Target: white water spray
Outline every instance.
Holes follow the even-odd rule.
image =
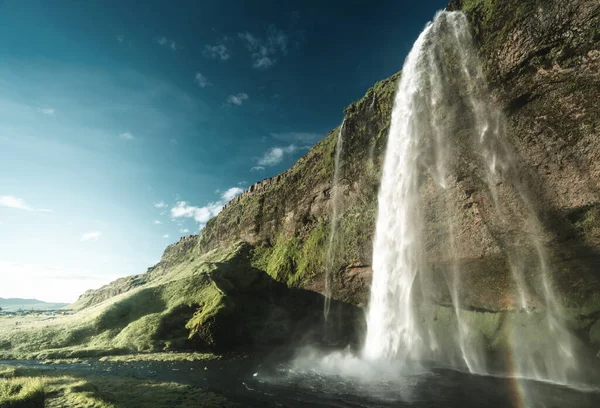
[[[465,14],[457,12],[441,12],[421,33],[405,61],[393,111],[378,200],[379,208],[374,245],[371,297],[367,319],[368,329],[363,355],[367,360],[434,361],[464,367],[471,372],[485,373],[490,371],[484,343],[488,340],[477,325],[477,317],[466,317],[460,294],[464,271],[458,261],[470,250],[459,237],[459,223],[465,212],[458,197],[461,191],[457,184],[466,173],[476,181],[482,194],[489,198],[486,226],[497,239],[513,277],[515,297],[519,303],[513,312],[515,323],[507,322],[512,375],[565,383],[578,368],[574,353],[574,338],[564,327],[561,308],[551,288],[550,273],[542,239],[543,230],[526,189],[521,184],[515,157],[506,146],[502,113],[492,105]],[[438,256],[442,261],[446,283],[452,306],[433,313],[433,300],[437,293],[434,281],[441,273],[434,271],[423,237],[428,233],[425,210],[428,204],[435,208]],[[538,299],[544,310],[538,314],[530,299]],[[434,203],[421,201],[424,192],[435,199]],[[494,232],[506,230],[515,233],[504,237]],[[535,329],[522,322],[536,322]],[[450,323],[434,323],[438,318]],[[467,162],[476,163],[469,168]]]
[[[339,215],[340,209],[340,187],[339,183],[340,179],[340,159],[343,146],[343,133],[345,120],[344,118],[339,130],[335,148],[334,173],[331,194],[331,202],[332,212],[330,224],[330,231],[326,255],[325,288],[324,293],[325,297],[324,308],[324,317],[326,325],[329,316],[332,293],[333,275],[335,266],[334,255],[337,247]]]

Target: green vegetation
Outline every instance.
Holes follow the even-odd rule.
[[[14,376],[14,369],[11,373],[9,370],[0,368],[0,406],[8,408],[44,407],[45,396],[44,391],[44,382],[39,378],[5,378]]]
[[[585,234],[591,232],[592,230],[600,228],[600,205],[596,205],[594,206],[588,206],[577,210],[573,212],[569,218],[571,219],[575,228],[580,232]]]
[[[121,362],[135,362],[144,361],[163,362],[198,361],[217,360],[222,357],[211,353],[185,352],[171,352],[167,353],[163,352],[164,353],[153,353],[135,354],[115,356],[107,356],[100,358],[100,361]]]
[[[215,342],[210,336],[211,322],[217,314],[224,313],[231,302],[220,285],[226,289],[231,287],[223,277],[227,265],[212,260],[233,262],[231,253],[222,251],[207,253],[197,265],[188,264],[180,265],[173,280],[159,280],[152,286],[140,287],[111,299],[90,312],[73,316],[69,324],[56,324],[43,327],[25,328],[12,326],[7,330],[0,331],[0,341],[5,345],[0,353],[2,358],[31,358],[42,359],[98,357],[136,352],[152,352],[170,350],[190,349],[202,344],[210,346]],[[237,246],[228,250],[235,253],[241,249]],[[240,264],[241,269],[250,267]]]
[[[130,378],[105,376],[101,377],[88,377],[81,374],[65,374],[58,371],[41,370],[0,366],[0,406],[10,408],[32,408],[48,406],[101,408],[132,407],[160,407],[234,407],[238,405],[217,394],[181,384],[139,380]]]
[[[492,13],[495,0],[462,0],[462,8],[465,12],[470,13],[477,11],[481,17],[481,22],[486,23],[493,14]]]
[[[296,237],[286,238],[281,237],[277,240],[267,265],[267,273],[275,279],[285,282],[292,279],[293,276],[297,270],[297,266],[300,255],[300,251],[298,239]]]
[[[297,262],[298,268],[295,274],[288,278],[288,285],[300,286],[306,283],[315,277],[321,272],[325,270],[325,260],[330,230],[329,223],[322,222],[312,229],[308,237],[305,241],[300,252],[300,257]]]
[[[265,271],[276,280],[281,281],[292,287],[301,287],[323,271],[329,231],[329,224],[323,221],[313,228],[306,239],[302,240],[297,237],[285,238],[281,235],[272,247],[265,243],[253,248],[251,262],[254,267]]]
[[[316,294],[297,292],[287,297],[287,287],[271,278],[267,271],[293,285],[311,275],[312,268],[322,262],[318,251],[326,236],[324,227],[315,232],[304,248],[297,247],[298,239],[283,240],[274,248],[262,248],[263,260],[247,243],[237,243],[228,248],[211,251],[199,257],[197,262],[183,262],[173,267],[172,273],[112,298],[94,307],[87,308],[72,316],[65,316],[52,321],[32,318],[19,321],[0,317],[0,343],[4,345],[0,353],[0,359],[81,359],[137,353],[158,353],[166,351],[220,351],[240,347],[266,347],[289,340],[292,328],[305,318],[309,307],[320,304],[315,298]],[[261,262],[266,265],[266,272],[253,266]],[[300,270],[298,260],[302,254],[306,254]]]

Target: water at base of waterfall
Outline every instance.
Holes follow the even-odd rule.
[[[439,367],[416,367],[406,371],[393,364],[371,364],[345,353],[334,353],[327,356],[316,353],[290,362],[287,358],[274,360],[268,356],[254,355],[195,362],[104,362],[92,359],[83,363],[45,364],[31,360],[23,361],[0,361],[0,364],[20,365],[56,372],[63,370],[68,374],[79,373],[83,375],[133,377],[144,380],[167,381],[190,385],[218,393],[244,407],[328,407],[349,408],[402,407],[425,408],[440,407],[481,408],[541,408],[560,407],[597,408],[600,404],[600,390],[579,390],[548,383],[527,380],[516,383],[515,379],[489,376],[479,376]]]

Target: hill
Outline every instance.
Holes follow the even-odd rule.
[[[5,311],[30,310],[54,310],[63,308],[69,305],[66,303],[51,303],[33,299],[9,298],[0,298],[0,308]]]

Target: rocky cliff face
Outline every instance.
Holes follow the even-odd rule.
[[[580,305],[600,290],[597,268],[600,263],[600,223],[599,218],[600,160],[600,105],[595,103],[600,85],[599,6],[593,1],[560,2],[556,1],[471,1],[452,1],[448,9],[463,9],[470,19],[495,103],[505,112],[508,141],[515,153],[524,184],[535,201],[544,224],[547,244],[561,289],[568,301]],[[334,150],[338,127],[287,171],[275,178],[254,186],[209,223],[197,243],[200,252],[241,239],[258,246],[257,256],[271,275],[290,284],[320,290],[324,266],[323,261],[329,222]],[[365,97],[345,110],[344,147],[341,157],[343,203],[340,246],[336,266],[336,297],[364,305],[367,297],[378,184],[395,89],[399,78],[398,74],[370,88]],[[503,255],[502,231],[486,215],[486,197],[474,177],[467,175],[457,183],[456,199],[464,208],[464,268],[471,272],[465,290],[477,308],[500,309],[505,301],[501,293],[483,293],[506,287],[505,281],[510,278]],[[428,237],[431,259],[444,262],[440,253],[436,253],[435,197],[429,196],[425,186],[423,193],[429,203]]]
[[[452,0],[449,10],[464,10],[470,21],[495,104],[504,112],[507,140],[516,157],[521,186],[526,189],[540,217],[544,245],[548,251],[555,284],[562,301],[572,312],[574,326],[597,341],[599,322],[589,331],[600,314],[600,105],[597,101],[600,94],[600,4],[594,0],[574,0],[567,2],[552,0]],[[212,250],[244,241],[252,245],[252,266],[289,285],[321,292],[323,288],[326,250],[330,225],[335,144],[340,128],[336,128],[287,171],[273,178],[259,182],[229,204],[206,227],[198,237],[190,237],[168,248],[160,263],[150,270],[147,279],[156,279],[172,270],[183,258],[187,262]],[[346,108],[339,189],[342,194],[338,243],[334,251],[334,298],[361,306],[368,302],[372,249],[380,174],[399,73],[372,87],[362,99]],[[467,154],[457,157],[460,172],[451,187],[453,199],[461,211],[461,259],[449,259],[437,245],[443,213],[438,212],[439,200],[425,182],[422,192],[426,206],[426,257],[441,277],[449,263],[460,263],[463,275],[461,293],[465,307],[492,312],[514,310],[515,303],[507,257],[508,248],[520,239],[520,225],[506,226],[491,216],[489,192],[483,189],[478,170]],[[433,300],[443,306],[449,299],[441,278],[440,287]],[[114,286],[100,290],[103,294],[86,294],[88,298],[109,296]],[[511,200],[509,192],[502,199]]]
[[[220,246],[226,246],[238,240],[244,240],[256,246],[255,254],[256,264],[272,276],[293,286],[299,286],[321,291],[323,283],[324,259],[328,240],[336,140],[340,127],[333,130],[290,169],[275,177],[256,184],[228,205],[219,215],[209,222],[200,235],[197,251],[201,253]],[[334,251],[336,255],[335,268],[345,270],[337,284],[337,293],[348,292],[343,298],[351,298],[355,303],[365,305],[367,294],[376,208],[376,201],[381,164],[395,91],[399,78],[397,74],[372,87],[363,98],[346,109],[343,132],[344,148],[341,157],[341,195],[340,246]]]
[[[564,304],[592,315],[600,311],[600,147],[600,104],[596,103],[600,86],[600,6],[594,1],[530,1],[458,0],[450,3],[449,10],[464,10],[471,22],[494,102],[505,114],[507,142],[516,157],[520,180],[540,215],[544,243],[549,254],[555,281]],[[209,223],[199,238],[197,250],[201,252],[241,239],[256,245],[256,262],[272,276],[289,284],[322,291],[324,259],[330,220],[333,159],[338,127],[287,171],[263,184],[257,184]],[[334,297],[363,306],[368,300],[372,240],[377,207],[377,192],[394,94],[399,78],[399,73],[370,89],[365,97],[345,110],[340,188],[343,194],[339,247],[335,252]],[[518,227],[504,225],[491,217],[489,192],[484,191],[471,158],[459,155],[463,175],[454,181],[454,199],[463,209],[461,235],[462,258],[450,261],[436,244],[440,232],[436,225],[445,215],[438,211],[439,198],[425,185],[422,190],[427,207],[427,256],[442,276],[448,262],[459,262],[464,273],[462,295],[472,308],[494,311],[512,309],[515,305],[506,253],[511,242],[520,239]],[[436,301],[443,304],[449,299],[442,283]],[[510,202],[510,193],[503,198]]]

